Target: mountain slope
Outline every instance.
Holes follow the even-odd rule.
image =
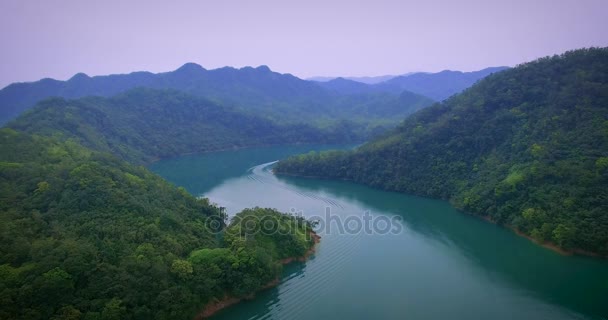
[[[363,83],[339,77],[325,82],[318,82],[318,85],[333,92],[344,94],[358,94],[376,92],[373,86]]]
[[[330,152],[293,157],[278,164],[275,169],[278,174],[282,173],[351,180],[384,189],[449,199],[459,208],[510,226],[541,241],[549,241],[563,248],[608,255],[608,48],[594,48],[574,51],[524,64],[513,69],[491,75],[461,94],[412,115],[396,130],[351,152]]]
[[[357,141],[363,139],[359,132],[353,125],[346,123],[322,130],[308,125],[279,125],[269,120],[223,107],[207,100],[172,90],[159,90],[139,88],[111,98],[92,97],[75,100],[67,100],[56,98],[43,101],[35,108],[30,110],[8,125],[15,130],[49,136],[57,136],[63,139],[73,139],[87,147],[100,151],[109,152],[133,163],[147,163],[155,159],[174,156],[187,153],[204,152],[249,146],[294,143],[313,143]]]
[[[406,91],[430,98],[437,101],[441,101],[453,95],[461,92],[475,83],[493,73],[499,72],[508,69],[508,67],[491,67],[479,71],[469,72],[452,71],[448,70],[436,73],[412,73],[391,77],[384,81],[380,81],[372,84],[359,82],[356,78],[343,78],[325,79],[325,81],[318,81],[318,85],[333,92],[343,94],[366,94],[383,92],[388,93],[399,94]]]
[[[87,149],[72,141],[61,142],[52,138],[26,134],[3,127],[0,131],[0,259],[0,319],[192,319],[204,306],[228,295],[235,297],[249,296],[276,279],[280,272],[281,259],[303,256],[313,244],[308,223],[303,220],[268,209],[247,209],[237,215],[228,226],[224,225],[225,215],[221,209],[209,204],[208,199],[197,199],[181,188],[176,188],[144,168],[130,165],[110,155]],[[261,239],[251,237],[245,242],[239,236],[244,229],[240,222],[251,215],[271,221],[273,226],[294,232],[270,234]],[[222,234],[229,235],[222,241]]]
[[[323,124],[331,121],[350,120],[358,115],[352,113],[351,107],[357,107],[358,99],[351,98],[348,104],[340,104],[344,97],[342,93],[324,89],[315,82],[302,80],[292,75],[273,72],[266,66],[254,68],[248,67],[237,69],[227,67],[208,71],[195,63],[187,63],[173,72],[159,73],[137,72],[129,74],[89,77],[84,74],[78,74],[66,81],[47,79],[31,83],[14,83],[0,90],[0,125],[14,118],[41,100],[49,97],[78,98],[93,95],[107,97],[138,87],[161,89],[173,89],[208,99],[217,103],[283,123],[296,123]]]

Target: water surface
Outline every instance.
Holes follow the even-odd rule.
[[[315,255],[305,263],[295,263],[285,267],[280,286],[259,293],[253,301],[247,301],[219,312],[213,319],[549,319],[608,319],[608,261],[584,257],[563,256],[535,245],[505,229],[459,212],[443,201],[381,191],[352,183],[276,176],[270,172],[271,162],[292,154],[331,148],[337,146],[292,146],[257,148],[188,156],[160,161],[152,165],[151,169],[175,184],[185,187],[194,194],[209,197],[211,201],[227,208],[229,215],[248,207],[257,206],[301,213],[306,217],[332,215],[332,219],[353,220],[367,215],[376,221],[401,220],[392,232],[349,232],[335,228],[319,230],[322,238]],[[352,223],[350,230],[359,230]]]

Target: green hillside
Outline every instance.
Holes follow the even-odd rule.
[[[0,319],[191,319],[207,304],[228,295],[237,297],[250,294],[278,277],[282,255],[277,254],[277,248],[290,254],[301,255],[312,246],[312,240],[301,237],[311,230],[307,222],[266,209],[251,209],[241,213],[239,217],[255,214],[276,221],[274,225],[283,228],[288,225],[294,232],[277,238],[267,237],[259,244],[254,237],[243,242],[236,235],[240,225],[235,219],[224,232],[224,213],[205,199],[197,199],[181,188],[177,188],[142,167],[135,167],[110,155],[85,148],[73,141],[60,142],[51,138],[26,134],[5,128],[0,130],[0,295]],[[229,240],[221,241],[225,232],[230,234]]]
[[[448,199],[461,209],[513,227],[543,242],[549,241],[563,248],[608,255],[608,48],[593,48],[568,52],[562,55],[544,58],[489,76],[461,94],[418,112],[405,120],[396,130],[353,151],[317,153],[293,157],[278,164],[274,170],[279,173],[351,180],[384,189]]]
[[[214,151],[242,147],[291,143],[323,143],[360,141],[365,137],[359,126],[349,122],[338,123],[325,129],[321,129],[308,125],[294,125],[278,124],[269,120],[221,106],[207,100],[172,90],[159,90],[139,88],[111,98],[92,97],[75,100],[66,100],[58,98],[45,100],[16,120],[7,125],[12,128],[21,131],[57,137],[63,139],[73,139],[87,147],[100,151],[109,152],[133,163],[147,163],[155,159],[169,157],[187,153]]]

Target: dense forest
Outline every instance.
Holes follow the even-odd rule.
[[[541,242],[550,242],[564,249],[608,255],[608,48],[592,48],[568,52],[562,55],[544,58],[489,76],[461,94],[422,110],[409,117],[395,130],[352,151],[333,151],[296,156],[278,163],[274,170],[279,174],[290,174],[349,180],[384,189],[448,199],[458,208],[515,228]]]
[[[254,292],[278,276],[281,258],[302,256],[314,244],[307,221],[269,209],[248,209],[236,215],[227,227],[223,210],[210,204],[207,199],[197,199],[181,188],[176,188],[142,167],[136,167],[107,154],[85,148],[73,141],[61,142],[51,138],[27,134],[5,128],[0,130],[0,257],[0,319],[192,319],[206,304],[229,295],[238,297]],[[258,237],[255,223],[243,228],[243,221],[264,221],[264,226],[291,231],[278,233],[266,232]]]
[[[373,89],[341,79],[324,86],[270,71],[267,67],[207,70],[190,63],[175,71],[162,74],[140,73],[93,78],[80,74],[65,82],[46,79],[33,84],[13,84],[0,92],[0,122],[20,115],[0,130],[0,299],[0,319],[181,319],[194,317],[204,306],[227,297],[247,297],[276,279],[286,258],[305,256],[314,244],[310,222],[266,208],[245,209],[229,220],[223,209],[172,185],[138,165],[176,155],[262,145],[353,142],[381,135],[354,151],[314,153],[291,158],[276,165],[275,172],[352,180],[385,189],[449,199],[459,208],[511,226],[541,241],[550,241],[562,247],[608,255],[608,49],[586,49],[546,58],[492,75],[461,94],[429,107],[433,100],[404,89],[408,82],[397,78],[391,87]],[[416,112],[397,128],[386,133],[399,119]]]
[[[346,96],[330,93],[332,104],[308,105],[311,117],[294,120],[293,105],[273,105],[282,93],[291,98],[309,94],[294,77],[275,74],[264,68],[226,71],[226,84],[216,92],[244,92],[242,99],[253,93],[230,86],[259,81],[256,72],[279,78],[273,82],[258,84],[256,95],[267,95],[275,113],[293,116],[273,117],[260,105],[249,110],[228,104],[220,105],[214,95],[210,99],[173,89],[135,88],[111,97],[87,97],[71,100],[56,97],[45,99],[0,130],[0,238],[0,319],[191,319],[206,305],[228,297],[248,296],[276,279],[285,258],[304,256],[314,243],[308,221],[268,209],[248,209],[238,214],[228,223],[222,209],[194,197],[135,164],[146,164],[160,158],[192,153],[261,145],[360,141],[395,124],[392,114],[409,114],[430,104],[432,100],[407,92],[395,95],[384,93]],[[121,81],[130,77],[117,76],[105,87],[83,75],[78,75],[65,84],[44,80],[31,86],[62,85],[63,95],[74,96],[91,91],[104,95],[119,89]],[[164,75],[166,81],[180,83],[197,78],[200,66],[187,65],[174,73]],[[251,221],[272,227],[282,232],[259,233],[251,230]],[[39,97],[26,91],[17,91],[15,97],[28,100]],[[326,95],[326,90],[303,80],[317,95]],[[284,93],[277,82],[289,87],[292,80],[297,86]],[[315,112],[329,115],[311,122]],[[15,88],[29,88],[24,84],[9,87],[7,92]],[[193,88],[206,88],[203,82],[197,82]],[[250,73],[250,79],[242,80],[243,72]]]
[[[67,81],[45,79],[31,83],[13,83],[0,91],[0,124],[10,121],[41,100],[52,97],[60,97],[71,99],[92,96],[110,97],[138,87],[157,89],[170,89],[207,99],[217,104],[242,112],[266,118],[281,124],[313,124],[319,126],[327,126],[344,119],[363,123],[369,125],[375,122],[397,124],[396,119],[386,116],[387,112],[401,118],[421,107],[431,105],[432,99],[408,91],[408,100],[399,99],[405,89],[393,86],[390,90],[358,91],[345,93],[327,89],[314,82],[300,79],[292,75],[273,72],[266,66],[255,68],[247,67],[239,69],[227,67],[208,71],[195,63],[187,63],[175,71],[155,74],[147,72],[137,72],[129,74],[90,77],[84,74],[78,74]]]
[[[30,110],[8,125],[15,130],[55,137],[65,140],[72,139],[91,149],[112,153],[132,163],[148,163],[154,159],[174,156],[187,153],[204,152],[241,147],[293,143],[322,143],[362,141],[365,137],[361,127],[351,122],[341,122],[323,129],[304,124],[296,125],[280,125],[266,119],[242,113],[216,104],[207,100],[172,90],[159,90],[138,88],[111,98],[91,97],[74,100],[66,100],[59,98],[53,98],[42,101],[36,108]]]

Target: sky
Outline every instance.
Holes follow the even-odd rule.
[[[608,46],[608,0],[373,0],[255,0],[243,1],[229,0],[167,1],[145,0],[0,0],[0,88],[14,82],[34,81],[46,77],[65,80],[79,72],[96,75],[141,71],[162,72],[173,70],[187,62],[195,62],[208,69],[229,66],[237,67],[267,65],[274,71],[293,74],[302,78],[314,76],[369,76],[406,73],[416,71],[437,72],[445,69],[471,71],[491,66],[512,66],[541,57],[583,47]]]

